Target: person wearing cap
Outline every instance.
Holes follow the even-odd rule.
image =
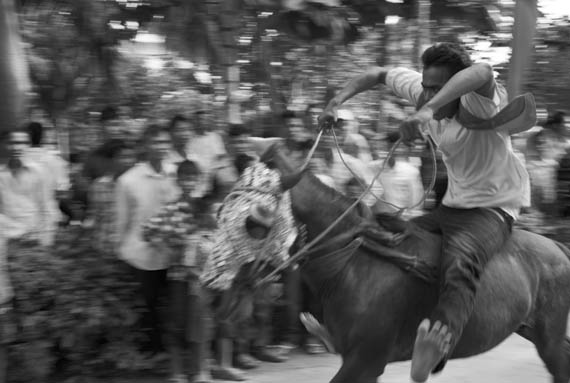
[[[405,144],[429,136],[438,145],[449,174],[448,188],[442,204],[435,210],[414,220],[417,225],[426,230],[442,234],[444,275],[438,303],[430,316],[420,323],[412,355],[411,376],[413,382],[425,382],[431,373],[441,371],[461,336],[463,329],[471,315],[480,278],[487,263],[510,236],[513,222],[518,216],[522,207],[528,206],[530,199],[529,175],[512,147],[510,135],[533,128],[536,121],[536,105],[531,94],[520,95],[509,102],[506,89],[495,81],[493,69],[489,64],[472,62],[464,46],[452,43],[438,43],[426,49],[422,55],[423,71],[419,73],[411,69],[374,67],[355,77],[331,100],[319,120],[325,127],[333,125],[337,110],[348,99],[379,84],[387,85],[397,96],[408,100],[416,106],[416,111],[400,125],[401,137]]]

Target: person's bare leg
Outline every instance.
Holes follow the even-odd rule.
[[[218,339],[218,343],[219,365],[220,369],[216,375],[220,375],[219,379],[227,380],[240,381],[245,380],[244,374],[240,370],[233,368],[232,364],[233,354],[233,340],[225,338]]]
[[[426,382],[431,372],[449,351],[451,339],[451,334],[447,326],[443,325],[437,320],[431,328],[429,319],[424,319],[418,328],[417,336],[415,341],[412,359],[411,372],[412,383],[422,383]]]
[[[176,339],[172,339],[172,343],[169,346],[171,377],[172,382],[182,382],[186,381],[186,375],[184,369],[184,349],[178,344]]]
[[[194,383],[208,383],[212,381],[212,376],[210,372],[209,359],[209,351],[208,342],[201,342],[195,343],[192,346],[193,353],[195,353],[196,360],[197,374],[194,379]]]

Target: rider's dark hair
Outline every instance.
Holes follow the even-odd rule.
[[[452,75],[472,65],[471,59],[465,48],[461,44],[445,42],[436,44],[425,50],[421,58],[424,69],[431,67],[445,67],[451,70]]]

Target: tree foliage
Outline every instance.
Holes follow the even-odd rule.
[[[88,234],[79,239],[77,232],[69,231],[62,236],[54,249],[45,250],[13,243],[10,248],[10,273],[15,292],[15,312],[18,329],[15,343],[10,347],[9,382],[46,382],[50,376],[97,376],[102,373],[120,370],[127,371],[139,370],[149,366],[143,362],[143,357],[136,350],[140,334],[134,330],[142,304],[138,300],[137,283],[122,263],[112,254],[104,254],[92,250]]]
[[[112,98],[116,90],[113,68],[117,58],[115,47],[116,41],[108,29],[107,23],[117,11],[114,2],[81,0],[68,1],[62,0],[52,0],[48,1],[26,1],[21,4],[22,35],[27,47],[27,53],[31,77],[37,97],[36,101],[54,120],[79,98],[94,87],[107,98]]]
[[[567,84],[570,84],[570,71],[568,71],[568,63],[570,59],[570,21],[567,19],[554,22],[548,27],[539,29],[535,45],[535,52],[526,75],[526,88],[534,93],[538,100],[552,110],[558,109],[570,111],[570,105],[568,101],[570,98],[570,89]]]

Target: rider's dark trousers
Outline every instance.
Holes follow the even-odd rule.
[[[469,209],[457,209],[440,205],[437,209],[426,215],[413,219],[417,225],[429,231],[442,234],[442,240],[441,283],[438,303],[430,318],[432,324],[439,320],[450,328],[452,335],[452,349],[461,336],[463,329],[473,310],[475,296],[484,268],[493,255],[501,248],[510,235],[512,228],[512,218],[500,209],[477,208]]]

